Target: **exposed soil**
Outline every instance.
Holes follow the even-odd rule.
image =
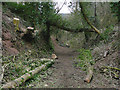
[[[35,51],[35,49],[30,41],[27,42],[25,39],[24,37],[23,39],[24,34],[26,32],[27,26],[24,25],[27,25],[26,21],[25,21],[21,18],[20,17],[15,15],[16,14],[11,13],[11,11],[9,9],[5,8],[3,8],[2,19],[2,55],[5,56],[10,56],[17,55],[21,52],[26,51],[32,49],[34,49]],[[21,31],[17,32],[15,29],[15,27],[13,23],[13,18],[15,18],[16,17],[20,19],[19,26],[19,30]],[[42,34],[41,37],[40,42],[39,44],[37,43],[39,45],[39,49],[40,47],[43,48],[42,45],[44,46],[43,43],[44,45],[44,40],[42,38]],[[36,47],[37,49],[38,51],[38,47]],[[24,32],[24,33],[23,33],[20,32]]]
[[[55,52],[55,53],[58,57],[58,58],[55,62],[53,66],[46,71],[41,74],[34,80],[27,85],[27,87],[45,88],[118,88],[119,84],[118,81],[120,80],[116,80],[102,73],[100,73],[99,68],[95,68],[95,69],[92,81],[89,83],[84,82],[84,79],[86,75],[86,72],[81,70],[80,68],[76,68],[74,65],[75,58],[77,57],[78,53],[71,49],[66,47],[62,47],[57,44],[54,38],[52,38],[53,44],[54,44]],[[96,67],[100,64],[97,63],[95,67]],[[105,63],[104,61],[103,63]]]
[[[73,62],[74,62],[74,58],[76,57],[78,53],[77,53],[70,49],[66,47],[62,47],[57,44],[54,38],[52,38],[53,43],[54,45],[55,53],[58,57],[59,58],[55,61],[54,65],[45,72],[42,73],[45,73],[47,72],[47,74],[50,74],[45,77],[43,79],[42,77],[42,82],[40,81],[41,79],[40,79],[42,76],[42,75],[40,76],[38,83],[37,80],[32,83],[31,83],[27,86],[30,87],[31,85],[38,88],[39,87],[46,87],[46,86],[51,88],[55,88],[56,86],[56,88],[60,87],[58,88],[67,87],[65,88],[70,87],[77,87],[78,89],[79,85],[84,84],[83,77],[84,79],[85,72],[81,72],[80,70],[75,68]]]
[[[63,88],[72,87],[79,87],[79,85],[84,83],[83,80],[84,77],[83,77],[85,74],[85,72],[81,72],[80,70],[75,68],[73,63],[75,58],[75,57],[79,54],[70,49],[66,47],[62,47],[58,46],[58,43],[57,45],[54,38],[52,38],[53,44],[54,44],[55,52],[58,57],[58,61],[57,59],[56,61],[53,67],[54,67],[54,74],[52,74],[52,75],[49,79],[50,81],[57,82],[53,84],[54,87],[65,87]],[[51,87],[52,85],[52,83],[49,82],[48,85],[49,86]]]

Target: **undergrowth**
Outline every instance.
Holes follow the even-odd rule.
[[[83,48],[81,49],[79,49],[78,52],[80,53],[78,57],[77,58],[75,66],[78,67],[79,67],[84,71],[86,71],[89,66],[89,65],[93,65],[95,63],[91,54],[91,51]]]
[[[108,43],[106,42],[110,41],[111,36],[112,32],[113,34],[114,26],[113,25],[109,26],[108,29],[107,27],[105,31],[104,29],[104,32],[99,35],[101,36],[100,40],[104,40],[104,43]]]
[[[31,70],[35,69],[35,68],[40,66],[45,63],[47,62],[45,61],[40,61],[40,58],[37,58],[34,51],[28,50],[27,52],[23,52],[15,56],[6,56],[8,57],[2,56],[2,63],[5,69],[4,78],[3,83],[8,82],[17,78],[21,76]],[[45,53],[44,51],[40,52],[43,53],[43,52]],[[34,59],[33,57],[34,56]],[[36,59],[35,57],[36,56]]]

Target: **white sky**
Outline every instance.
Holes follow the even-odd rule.
[[[63,7],[62,6],[63,4],[65,0],[54,0],[58,2],[59,3],[55,6],[61,8],[62,7],[62,8],[59,13],[70,13],[69,9],[68,8],[69,3],[68,5],[68,3],[72,0],[66,0],[66,6],[65,3]]]

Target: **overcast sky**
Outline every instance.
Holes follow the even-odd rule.
[[[61,9],[59,13],[70,13],[69,8],[68,10],[68,5],[71,0],[66,0],[66,5],[64,5],[62,9]],[[58,2],[57,6],[55,6],[61,8],[65,0],[54,0]]]

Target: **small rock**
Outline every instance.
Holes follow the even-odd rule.
[[[29,53],[31,53],[31,50],[28,50]]]
[[[108,55],[108,51],[105,51],[104,53],[104,57],[106,57]]]
[[[33,87],[35,85],[31,84],[30,83],[29,87]]]
[[[32,27],[27,27],[27,29],[31,30],[35,29]]]
[[[47,87],[49,85],[45,84],[44,86]]]

